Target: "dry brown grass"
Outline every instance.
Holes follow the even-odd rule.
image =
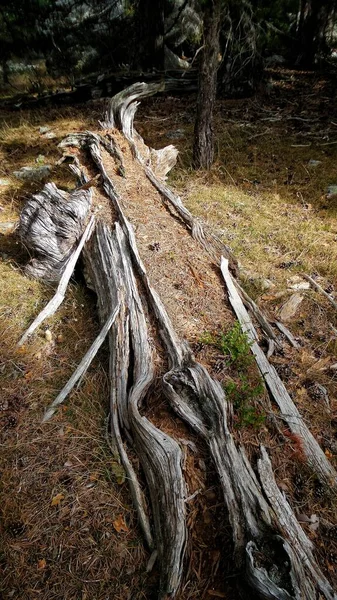
[[[133,590],[132,597],[143,598],[143,579],[146,556],[138,536],[134,513],[124,484],[118,485],[114,476],[114,462],[105,440],[105,421],[108,399],[108,387],[106,377],[106,356],[103,350],[93,364],[79,389],[74,391],[51,424],[40,426],[43,411],[64,384],[97,333],[94,305],[80,284],[72,284],[59,313],[47,322],[54,339],[46,341],[43,329],[24,347],[17,349],[16,343],[21,333],[51,294],[51,290],[39,283],[28,281],[14,264],[3,265],[2,276],[6,286],[0,301],[2,315],[1,340],[1,367],[2,389],[0,418],[1,452],[1,523],[2,545],[0,561],[2,570],[1,589],[4,598],[16,597],[21,598],[106,598],[109,594],[122,600],[129,597],[129,590]],[[112,523],[122,514],[129,532],[119,534]],[[52,500],[61,493],[59,505],[52,506]],[[118,576],[123,569],[123,580]]]
[[[22,268],[28,257],[15,235],[0,235],[0,260],[1,367],[0,433],[1,455],[1,507],[0,596],[5,599],[15,597],[25,600],[34,598],[103,599],[110,597],[122,600],[129,598],[147,598],[152,581],[144,578],[147,557],[140,538],[125,479],[121,477],[105,438],[108,391],[105,349],[101,351],[78,389],[74,390],[51,424],[40,425],[44,410],[64,385],[98,332],[94,299],[86,292],[82,284],[73,282],[68,289],[66,299],[57,314],[46,322],[25,346],[19,349],[15,346],[22,333],[54,293],[51,287],[25,277]],[[23,183],[11,176],[12,170],[34,163],[37,156],[44,153],[46,163],[54,165],[60,156],[55,143],[71,130],[86,129],[92,122],[66,108],[62,113],[53,110],[39,113],[8,114],[2,129],[2,160],[0,177],[9,178],[11,184],[0,188],[1,222],[15,220],[27,195],[41,187],[40,183]],[[74,182],[65,167],[53,168],[53,177],[62,187],[73,186]],[[44,141],[37,128],[47,123],[57,135],[57,140]],[[122,515],[127,525],[127,532],[117,532],[113,523]],[[52,333],[52,340],[47,342],[44,332],[47,325]],[[52,506],[52,500],[61,493],[59,505]]]

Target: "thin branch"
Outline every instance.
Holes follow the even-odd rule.
[[[48,408],[42,420],[43,423],[47,422],[54,414],[58,406],[62,403],[79,380],[87,370],[105,339],[111,327],[115,321],[120,310],[120,302],[112,313],[111,313],[99,334],[85,355],[67,383],[52,403]]]
[[[228,269],[228,260],[223,257],[221,259],[221,271],[228,290],[228,295],[230,303],[241,325],[243,331],[246,335],[251,345],[251,350],[254,356],[261,374],[265,381],[271,394],[278,406],[282,415],[286,418],[290,430],[301,438],[305,455],[312,468],[323,483],[333,488],[337,489],[337,473],[328,460],[322,449],[305,424],[302,417],[290,396],[287,390],[275,369],[269,362],[267,358],[257,342],[257,335],[255,329],[247,311],[245,308]]]
[[[336,310],[337,308],[337,304],[335,300],[325,291],[321,285],[316,282],[313,278],[306,274],[303,274],[303,277],[313,285],[319,291],[327,298],[334,307]]]

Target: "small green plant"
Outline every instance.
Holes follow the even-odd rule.
[[[230,330],[226,333],[212,332],[207,331],[202,334],[199,339],[200,343],[216,347],[223,355],[227,357],[228,361],[231,365],[235,363],[235,367],[241,370],[252,364],[253,360],[250,350],[250,344],[245,333],[241,329],[239,322],[236,322]]]
[[[218,338],[217,334],[208,331],[204,331],[201,335],[199,339],[200,344],[218,347]]]
[[[227,398],[231,402],[235,412],[236,426],[247,426],[258,427],[262,425],[265,420],[265,416],[261,411],[254,403],[264,392],[264,385],[262,379],[259,377],[256,384],[256,375],[250,378],[249,368],[254,362],[250,347],[251,345],[246,335],[242,330],[239,322],[236,322],[226,333],[218,332],[211,332],[207,331],[202,334],[199,340],[201,344],[212,346],[216,348],[226,357],[228,365],[235,374],[236,379],[230,379],[224,384],[224,388]]]
[[[264,388],[261,378],[256,385],[252,385],[245,374],[240,373],[238,382],[231,380],[227,381],[224,387],[228,400],[232,403],[237,419],[237,426],[247,426],[258,427],[264,423],[265,417],[253,403],[263,392]]]
[[[241,329],[239,322],[236,322],[228,332],[219,334],[218,347],[224,355],[228,357],[230,363],[234,363],[238,369],[243,369],[252,364],[253,360],[250,349],[250,344],[245,333]]]

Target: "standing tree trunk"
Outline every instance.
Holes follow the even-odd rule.
[[[213,111],[216,94],[217,78],[217,74],[219,63],[219,53],[220,45],[219,41],[221,17],[221,0],[208,0],[205,10],[204,17],[204,27],[203,46],[199,74],[199,88],[197,104],[197,112],[194,133],[193,162],[195,168],[210,169],[214,159]]]
[[[324,51],[328,31],[335,8],[335,0],[326,0],[322,2],[321,0],[301,0],[298,16],[297,25],[297,65],[307,68],[312,68],[316,57],[320,52]]]

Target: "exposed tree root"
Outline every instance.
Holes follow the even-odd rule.
[[[178,441],[157,427],[146,415],[146,404],[152,393],[156,360],[160,356],[163,363],[161,393],[173,410],[206,444],[215,466],[222,489],[232,531],[236,564],[241,574],[241,591],[247,598],[311,600],[319,595],[328,600],[335,598],[333,591],[314,560],[311,543],[301,528],[275,481],[270,460],[264,448],[255,471],[243,447],[237,447],[231,431],[231,408],[226,399],[221,385],[211,377],[206,368],[196,361],[187,343],[179,338],[162,301],[154,289],[138,250],[135,233],[126,213],[127,197],[121,198],[104,162],[105,150],[114,159],[118,176],[127,177],[122,154],[111,128],[116,127],[121,130],[133,150],[134,169],[144,170],[151,183],[189,228],[194,238],[216,258],[222,247],[186,209],[180,200],[160,180],[172,166],[175,152],[171,147],[157,152],[149,150],[132,127],[138,99],[155,92],[157,87],[136,84],[113,98],[104,126],[109,129],[106,137],[90,132],[68,137],[62,145],[78,145],[86,149],[101,175],[104,190],[111,203],[111,212],[118,217],[113,225],[98,220],[90,239],[84,244],[83,255],[91,286],[96,290],[100,320],[108,332],[110,359],[110,417],[112,442],[127,473],[132,496],[146,541],[150,549],[158,552],[161,579],[159,596],[160,600],[176,597],[184,575],[184,561],[187,537],[186,508],[187,491],[182,463],[182,452]],[[29,234],[31,246],[39,249],[42,266],[35,269],[35,276],[60,272],[69,254],[69,243],[62,255],[59,242],[64,230],[71,231],[76,218],[76,239],[85,226],[82,207],[84,191],[69,200],[54,186],[50,185],[47,192],[55,201],[57,218],[53,219],[40,203],[37,218],[38,227],[32,232],[23,226],[21,235]],[[307,456],[311,466],[325,482],[336,475],[311,434],[303,428],[303,422],[296,408],[287,404],[280,411],[290,411],[301,434],[305,431]],[[148,493],[143,491],[129,455],[130,444],[137,453],[145,479]],[[226,267],[224,275],[232,295],[240,301],[240,315],[245,310]],[[241,325],[251,336],[258,349],[255,331],[245,312]],[[27,203],[24,216],[37,210],[38,196]],[[268,335],[276,342],[275,335],[266,320]],[[48,233],[41,242],[39,232],[41,228]],[[66,211],[69,201],[80,206]],[[48,245],[58,250],[48,254]],[[151,344],[150,337],[155,336],[156,344]]]

